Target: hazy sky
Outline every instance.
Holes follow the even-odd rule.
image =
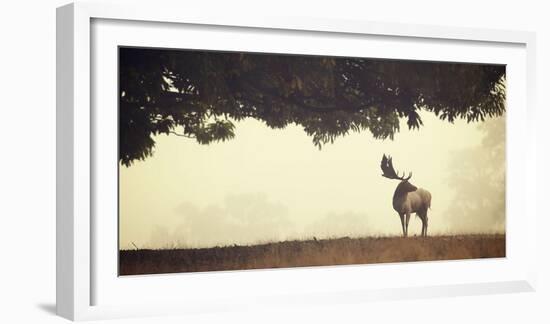
[[[403,120],[400,131],[393,140],[375,140],[369,132],[353,133],[319,149],[299,126],[292,125],[280,130],[272,130],[256,119],[248,119],[236,124],[236,137],[228,142],[200,145],[193,140],[174,136],[157,136],[154,156],[143,162],[137,161],[130,168],[120,166],[120,248],[129,248],[132,242],[141,248],[148,247],[156,248],[176,246],[189,247],[252,243],[299,238],[380,235],[401,235],[400,219],[392,207],[392,196],[398,181],[381,177],[380,162],[383,153],[392,155],[396,170],[414,173],[410,182],[432,192],[432,209],[429,213],[429,234],[469,232],[504,232],[504,154],[484,158],[491,163],[484,170],[500,190],[493,190],[492,195],[476,204],[475,214],[470,212],[472,203],[463,200],[474,199],[482,194],[469,198],[465,191],[490,190],[475,184],[477,175],[462,165],[476,165],[491,149],[504,146],[504,117],[493,122],[493,140],[482,141],[485,134],[478,123],[467,124],[460,120],[452,124],[441,121],[432,114],[423,113],[424,127],[409,132]],[[422,221],[412,216],[409,227],[410,235],[419,235]],[[481,184],[490,182],[480,178]]]

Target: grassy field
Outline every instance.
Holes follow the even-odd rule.
[[[396,237],[339,238],[339,239],[291,241],[245,246],[235,246],[189,249],[168,249],[152,250],[148,249],[132,250],[123,250],[119,251],[120,275],[129,275],[163,273],[253,269],[333,265],[380,263],[410,261],[448,260],[505,257],[505,235],[462,235],[458,236],[410,237],[408,238]]]

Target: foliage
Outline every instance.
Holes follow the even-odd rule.
[[[202,145],[234,138],[234,122],[247,118],[257,118],[272,128],[283,128],[290,124],[299,124],[319,147],[351,132],[370,131],[376,139],[392,138],[399,129],[399,118],[405,118],[409,128],[418,128],[423,124],[418,111],[424,109],[451,123],[458,118],[474,121],[501,115],[505,110],[505,66],[384,60],[377,59],[219,52],[121,48],[119,54],[120,91],[119,98],[120,162],[126,166],[152,155],[155,143],[153,137],[158,134],[172,134],[193,138]]]

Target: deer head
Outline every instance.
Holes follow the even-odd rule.
[[[400,177],[394,168],[392,161],[392,159],[389,155],[387,158],[384,153],[381,163],[381,168],[383,172],[382,176],[391,179],[402,180],[398,187],[398,192],[411,192],[417,190],[417,187],[409,183],[408,181],[412,176],[412,172],[409,173],[408,177],[405,177],[405,173]]]

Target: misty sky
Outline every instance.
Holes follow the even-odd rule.
[[[191,247],[253,243],[299,238],[380,235],[402,235],[399,217],[392,207],[392,196],[398,181],[381,177],[380,162],[383,153],[390,154],[398,171],[414,172],[410,182],[432,192],[432,210],[428,212],[429,220],[428,234],[504,232],[505,219],[504,200],[504,117],[492,121],[488,141],[480,123],[469,123],[459,120],[452,124],[440,120],[432,114],[426,113],[421,115],[424,125],[418,130],[408,130],[404,122],[393,140],[375,140],[368,131],[337,138],[334,144],[327,144],[320,151],[300,127],[293,125],[277,131],[252,118],[236,123],[236,137],[228,142],[200,145],[191,139],[165,135],[157,136],[154,156],[144,161],[136,161],[130,168],[120,166],[120,244],[122,249],[131,247],[131,241],[140,248]],[[420,235],[421,221],[413,215],[409,227],[409,235]],[[484,161],[484,175],[475,175],[479,159]],[[479,202],[468,202],[482,196]]]

